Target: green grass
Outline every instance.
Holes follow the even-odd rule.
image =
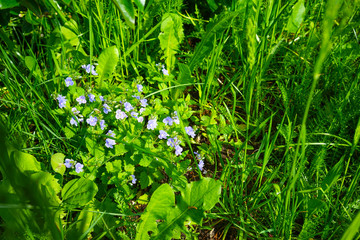
[[[129,27],[121,13],[111,1],[62,1],[60,10],[51,0],[40,2],[50,15],[38,18],[29,8],[1,10],[10,20],[0,22],[0,115],[9,135],[8,141],[17,144],[18,148],[36,157],[43,165],[43,169],[51,172],[50,158],[54,153],[80,152],[81,148],[73,141],[67,140],[64,133],[65,119],[54,110],[58,108],[54,95],[60,92],[63,80],[86,64],[94,62],[105,48],[115,46],[119,51],[119,60],[113,78],[102,80],[110,88],[139,79],[151,90],[148,96],[158,96],[164,101],[191,98],[194,114],[189,120],[199,128],[194,145],[205,153],[205,176],[222,180],[222,191],[219,203],[208,213],[200,226],[193,228],[192,237],[196,238],[198,234],[214,234],[216,239],[327,239],[359,239],[359,226],[360,190],[358,184],[360,176],[359,159],[360,110],[357,106],[360,98],[359,62],[360,58],[358,2],[344,1],[219,1],[217,10],[210,3],[215,1],[149,1],[142,12],[134,3],[136,14],[135,28]],[[135,238],[136,227],[139,222],[136,216],[143,211],[111,200],[113,192],[105,190],[94,206],[105,210],[103,215],[95,214],[84,233],[92,233],[94,239],[112,239]],[[170,54],[163,51],[158,36],[162,30],[163,16],[167,13],[176,14],[182,20],[185,37],[176,47],[175,62],[171,64],[173,77],[164,81],[155,77],[156,63],[168,64],[167,60]],[[76,212],[67,213],[67,225],[60,238],[70,238],[72,224],[76,224]],[[137,201],[142,194],[152,195],[156,187],[142,189],[130,200]],[[296,18],[294,11],[303,3],[304,15]],[[124,216],[117,216],[117,223],[110,223],[115,219],[107,214],[124,211]],[[94,87],[99,87],[94,77],[82,83]],[[291,20],[300,21],[294,31],[288,26]],[[20,10],[27,11],[28,17],[19,17]],[[1,233],[7,234],[3,216]],[[200,178],[197,171],[192,179],[188,175],[188,181]],[[27,234],[29,239],[38,239],[32,236],[31,228]],[[66,176],[63,181],[70,180],[72,176]],[[2,173],[2,183],[7,177]],[[182,29],[175,28],[175,34]],[[187,138],[188,147],[192,146]]]

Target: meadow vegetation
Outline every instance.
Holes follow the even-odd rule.
[[[295,0],[203,0],[197,1],[163,0],[0,0],[0,224],[0,239],[338,239],[360,239],[360,157],[358,144],[360,137],[360,40],[360,1],[342,0],[315,1]]]

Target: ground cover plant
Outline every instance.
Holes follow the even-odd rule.
[[[251,0],[194,1],[66,0],[0,0],[0,205],[1,239],[358,239],[360,235],[360,169],[359,165],[360,113],[358,106],[360,98],[359,72],[360,50],[358,35],[360,28],[359,1]]]

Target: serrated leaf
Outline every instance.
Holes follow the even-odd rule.
[[[130,28],[135,29],[135,11],[131,0],[112,0],[113,2],[120,11],[124,18],[127,24]]]
[[[51,158],[51,165],[54,171],[61,174],[62,176],[65,173],[66,169],[65,165],[64,164],[65,155],[62,153],[55,153]]]
[[[57,180],[54,176],[49,173],[45,172],[38,172],[30,175],[30,179],[35,182],[38,189],[48,201],[49,204],[53,206],[58,206],[61,202],[58,196],[61,190],[61,187]]]
[[[158,37],[160,41],[160,47],[164,52],[164,56],[166,64],[167,70],[170,71],[173,69],[175,61],[175,55],[179,49],[181,43],[184,37],[182,22],[181,17],[176,14],[172,13],[166,13],[162,18],[161,28],[161,32]]]
[[[205,57],[209,55],[213,48],[214,38],[217,36],[221,36],[221,33],[230,26],[232,21],[239,13],[240,12],[225,12],[220,15],[212,22],[208,24],[206,32],[200,43],[196,46],[195,52],[190,60],[189,65],[190,71],[192,72],[197,64],[201,63]]]
[[[111,77],[114,72],[119,59],[119,52],[116,46],[111,46],[113,47],[109,47],[104,50],[103,50],[98,59],[98,65],[96,69],[96,70],[99,75],[101,79],[107,79]]]
[[[304,0],[299,0],[294,6],[292,12],[292,13],[288,21],[287,28],[287,29],[290,33],[294,33],[299,29],[301,24],[303,21],[305,15],[305,11],[306,9],[304,5]]]
[[[70,181],[63,187],[62,194],[63,203],[67,204],[72,207],[83,206],[85,205],[93,199],[96,194],[98,190],[97,186],[93,181],[83,178],[77,178],[79,179],[74,179]]]
[[[124,155],[127,151],[125,145],[121,143],[117,144],[115,146],[115,154],[118,156]]]

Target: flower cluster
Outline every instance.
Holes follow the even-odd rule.
[[[75,170],[78,174],[79,173],[83,172],[83,169],[84,165],[80,163],[75,161],[72,159],[65,159],[64,166],[65,164],[66,168],[75,168]]]
[[[204,163],[203,159],[204,159],[199,153],[195,151],[194,153],[196,157],[197,160],[199,161],[198,166],[201,172],[202,170],[203,172]]]
[[[160,69],[161,68],[162,73],[167,76],[169,75],[169,73],[167,69],[166,70],[165,66],[158,63],[158,64],[155,65]]]

